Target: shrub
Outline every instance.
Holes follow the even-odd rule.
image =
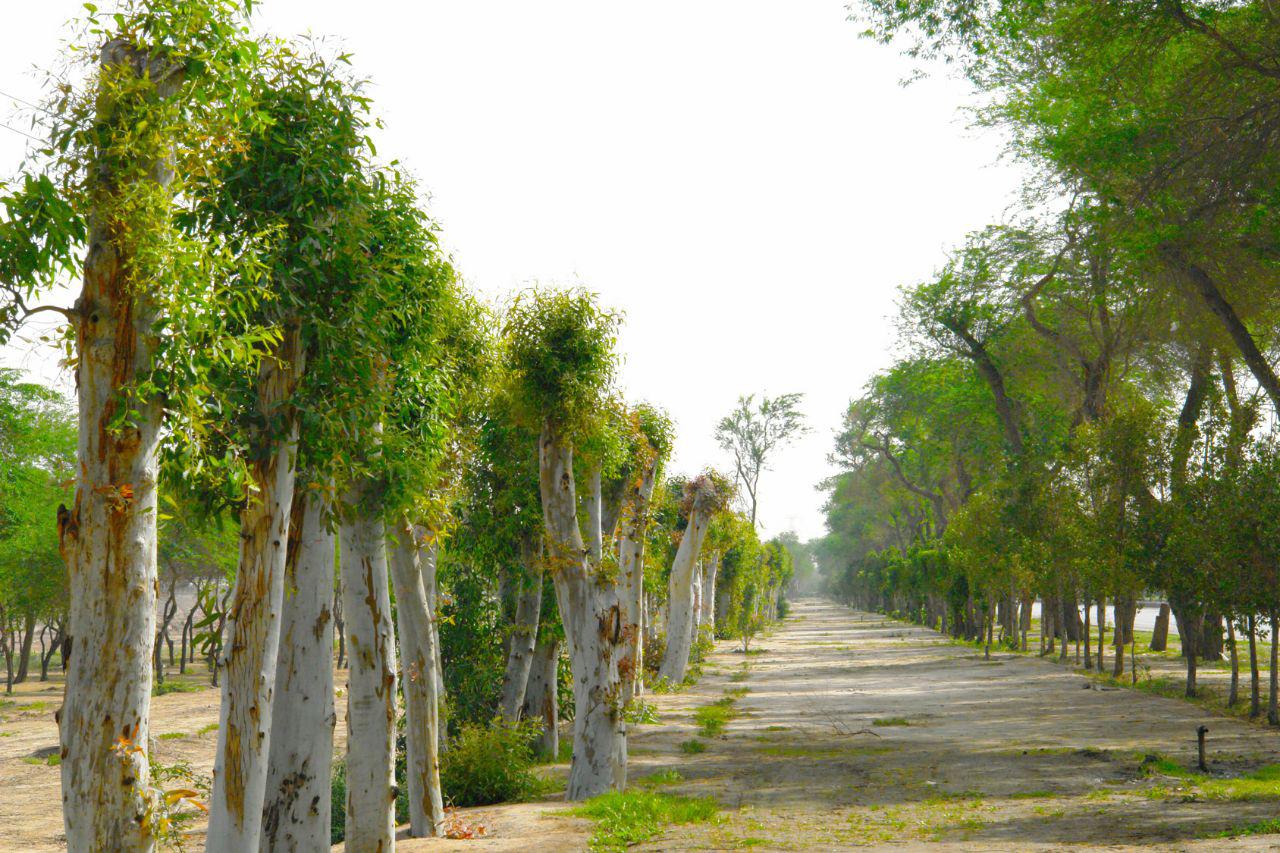
[[[705,752],[707,747],[703,741],[696,739],[690,739],[679,743],[680,751],[686,754],[699,754]]]
[[[495,722],[489,725],[465,724],[442,756],[441,783],[444,798],[454,806],[476,806],[528,799],[545,791],[547,785],[532,769],[534,763],[533,742],[539,731],[530,721],[515,724]]]
[[[656,680],[666,648],[666,633],[659,633],[651,640],[646,640],[644,648],[643,667],[646,677],[646,683],[653,684]]]

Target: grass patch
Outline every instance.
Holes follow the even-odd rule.
[[[158,735],[157,738],[161,740],[176,740],[186,738],[187,734],[183,732],[169,732]]]
[[[1055,795],[1052,791],[1044,790],[1034,790],[1036,791],[1018,792],[1010,795],[1010,799],[1037,799],[1054,797]]]
[[[204,735],[218,730],[219,726],[218,722],[213,722],[202,727],[197,731],[196,735]]]
[[[769,725],[762,730],[768,732],[785,731],[790,730],[790,727],[781,725]]]
[[[53,767],[61,765],[61,756],[57,752],[46,757],[27,756],[21,759],[24,763],[35,766],[48,766]]]
[[[684,777],[675,769],[668,769],[637,779],[635,785],[651,787],[674,784],[683,781]]]
[[[1280,819],[1273,818],[1233,828],[1217,834],[1212,837],[1228,838],[1240,836],[1247,836],[1280,833]]]
[[[1157,785],[1143,792],[1145,796],[1155,799],[1174,797],[1237,802],[1280,800],[1280,764],[1265,765],[1242,775],[1227,778],[1213,777],[1190,770],[1174,760],[1161,756],[1149,756],[1142,761],[1141,771],[1144,776],[1179,779],[1180,785]]]
[[[730,721],[739,715],[734,706],[738,698],[746,694],[748,690],[745,686],[726,690],[721,698],[710,704],[695,709],[694,719],[699,728],[699,733],[705,737],[713,737],[722,733]]]
[[[588,800],[583,805],[573,809],[570,814],[596,820],[597,827],[589,845],[592,851],[624,851],[628,846],[641,843],[659,835],[667,826],[706,822],[715,817],[719,806],[710,797],[692,798],[650,791],[634,790],[625,792],[610,792]]]
[[[912,724],[906,718],[898,716],[892,717],[877,718],[872,721],[873,726],[881,727],[908,726]]]
[[[684,741],[679,744],[679,748],[682,753],[693,755],[702,753],[706,751],[707,747],[706,743],[695,738]]]
[[[187,693],[198,692],[205,689],[203,684],[179,681],[165,681],[167,682],[154,684],[152,690],[152,696],[161,696],[173,693]]]

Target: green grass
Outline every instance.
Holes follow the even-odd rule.
[[[703,741],[696,739],[690,739],[680,743],[679,748],[683,753],[692,755],[706,752],[707,746]]]
[[[167,732],[169,733],[164,733],[157,736],[159,740],[174,740],[186,738],[188,735],[183,732]]]
[[[666,769],[635,780],[636,785],[644,787],[650,787],[674,784],[683,781],[684,777],[675,769]]]
[[[1222,838],[1280,833],[1280,819],[1274,818],[1237,827],[1224,831],[1213,836]]]
[[[61,762],[61,756],[57,752],[44,758],[29,756],[23,758],[22,761],[27,764],[35,766],[51,766],[49,767],[59,766]]]
[[[197,683],[178,681],[173,680],[162,683],[153,684],[152,693],[153,696],[160,696],[172,693],[183,693],[198,692],[205,689],[205,685]]]
[[[873,726],[883,727],[906,726],[912,725],[906,718],[898,716],[892,717],[877,718],[872,721]]]
[[[644,790],[634,790],[625,792],[610,792],[591,799],[569,813],[596,821],[596,830],[590,842],[590,850],[602,852],[625,851],[628,846],[638,844],[657,836],[669,826],[705,822],[715,818],[719,807],[712,798],[692,798]]]
[[[217,731],[220,725],[216,722],[212,722],[202,727],[197,731],[196,735],[203,735]]]
[[[1243,802],[1280,800],[1280,764],[1266,765],[1239,776],[1226,778],[1208,776],[1191,770],[1168,757],[1154,756],[1143,761],[1142,770],[1144,775],[1170,777],[1183,781],[1181,785],[1175,786],[1156,785],[1144,793],[1151,798],[1182,797],[1193,794],[1208,800]]]

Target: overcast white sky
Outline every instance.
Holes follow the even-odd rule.
[[[803,391],[813,433],[780,455],[761,485],[761,516],[768,534],[794,528],[805,538],[823,533],[819,481],[830,472],[825,460],[843,409],[871,374],[888,364],[895,288],[927,275],[964,233],[1000,218],[1018,184],[1014,168],[998,161],[1000,140],[968,129],[958,109],[970,96],[963,83],[940,76],[902,88],[910,68],[895,50],[862,39],[839,0],[652,0],[648,3],[466,0],[259,0],[258,25],[279,34],[335,35],[346,41],[387,125],[379,139],[380,154],[409,164],[433,195],[429,205],[466,280],[483,293],[500,294],[532,281],[580,281],[625,313],[623,385],[630,396],[664,405],[678,421],[675,469],[691,472],[710,463],[730,469],[711,432],[741,393]],[[7,1],[0,39],[0,91],[31,101],[41,96],[36,68],[50,65],[80,0]],[[0,351],[0,363],[56,378],[56,354],[27,345]],[[16,171],[28,140],[0,127],[0,174]],[[24,130],[8,98],[0,97],[0,120]]]

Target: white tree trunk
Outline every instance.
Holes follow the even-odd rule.
[[[270,757],[262,822],[261,850],[304,852],[324,849],[329,843],[331,828],[331,770],[335,721],[333,665],[333,641],[334,535],[330,529],[324,499],[317,491],[294,495],[284,576],[284,598],[270,742]]]
[[[566,796],[571,800],[583,799],[625,786],[626,765],[625,736],[618,662],[621,653],[622,615],[616,580],[600,575],[584,544],[578,523],[571,448],[550,423],[545,425],[540,439],[540,487],[547,538],[547,569],[552,572],[570,654],[575,697],[574,750]]]
[[[535,647],[522,709],[522,718],[539,720],[542,726],[542,732],[536,747],[538,754],[554,759],[559,753],[558,683],[560,641],[540,639]]]
[[[701,603],[702,609],[700,624],[710,625],[714,631],[716,619],[716,584],[721,557],[718,551],[712,553],[709,559],[704,563],[703,570]]]
[[[659,675],[673,685],[681,684],[686,674],[695,628],[693,608],[693,590],[694,568],[709,525],[707,514],[695,507],[690,514],[690,518],[673,562],[670,578],[667,632],[667,644]]]
[[[697,638],[702,621],[703,607],[702,601],[703,585],[703,569],[702,560],[695,562],[691,586],[693,626],[693,639]]]
[[[391,561],[391,570],[397,603],[397,614],[406,716],[406,769],[410,817],[410,833],[414,838],[440,835],[444,817],[440,780],[438,744],[439,730],[438,682],[432,625],[434,618],[428,603],[424,575],[429,575],[434,586],[435,543],[427,540],[425,530],[404,524],[398,532],[396,548]],[[424,574],[423,565],[428,564],[433,568]]]
[[[227,636],[221,668],[224,675],[209,826],[205,849],[230,853],[255,849],[260,839],[266,787],[279,642],[287,539],[294,488],[298,420],[286,411],[287,436],[264,435],[250,470],[256,491],[240,514],[240,550],[236,582],[228,615]],[[288,331],[274,354],[262,362],[258,379],[258,406],[267,423],[275,421],[295,388],[303,366],[297,326]]]
[[[595,566],[599,566],[603,558],[603,506],[602,477],[600,464],[592,465],[589,472],[585,505],[587,517],[586,544],[590,558]]]
[[[58,713],[65,840],[71,850],[91,850],[107,842],[121,851],[148,851],[155,845],[147,817],[154,804],[147,753],[152,676],[150,652],[155,630],[157,445],[162,416],[159,399],[128,394],[152,369],[159,283],[129,280],[129,242],[140,237],[124,233],[109,217],[98,212],[89,216],[87,253],[75,327],[79,436],[73,509],[58,508],[59,543],[69,572],[69,631],[75,650],[69,662],[63,706]],[[105,44],[99,59],[106,78],[127,67],[140,77],[148,58],[120,40]],[[113,182],[109,157],[89,165],[97,182],[91,189],[109,192],[116,203],[133,189]],[[168,186],[171,176],[166,168],[148,168],[146,163],[124,163],[127,172],[138,166],[136,181]],[[118,123],[129,106],[107,96],[98,100],[103,127]],[[154,90],[159,99],[172,96],[175,86],[163,83]],[[133,410],[117,427],[122,404]]]
[[[650,503],[656,480],[657,462],[655,458],[646,468],[638,484],[629,488],[624,497],[619,522],[619,564],[622,587],[623,613],[623,649],[620,670],[622,681],[622,699],[624,706],[643,689],[642,669],[643,665],[644,580],[643,559]]]
[[[384,524],[379,516],[363,503],[360,492],[368,490],[358,489],[347,500],[347,516],[340,528],[340,548],[343,607],[349,650],[346,777],[347,788],[345,849],[351,853],[370,853],[394,849],[396,677],[395,647],[391,617]]]
[[[516,579],[519,586],[516,611],[509,643],[507,663],[505,668],[500,705],[500,714],[504,720],[513,721],[518,719],[523,705],[535,645],[541,607],[543,585],[536,538],[530,535],[523,538],[521,544],[522,569]]]

